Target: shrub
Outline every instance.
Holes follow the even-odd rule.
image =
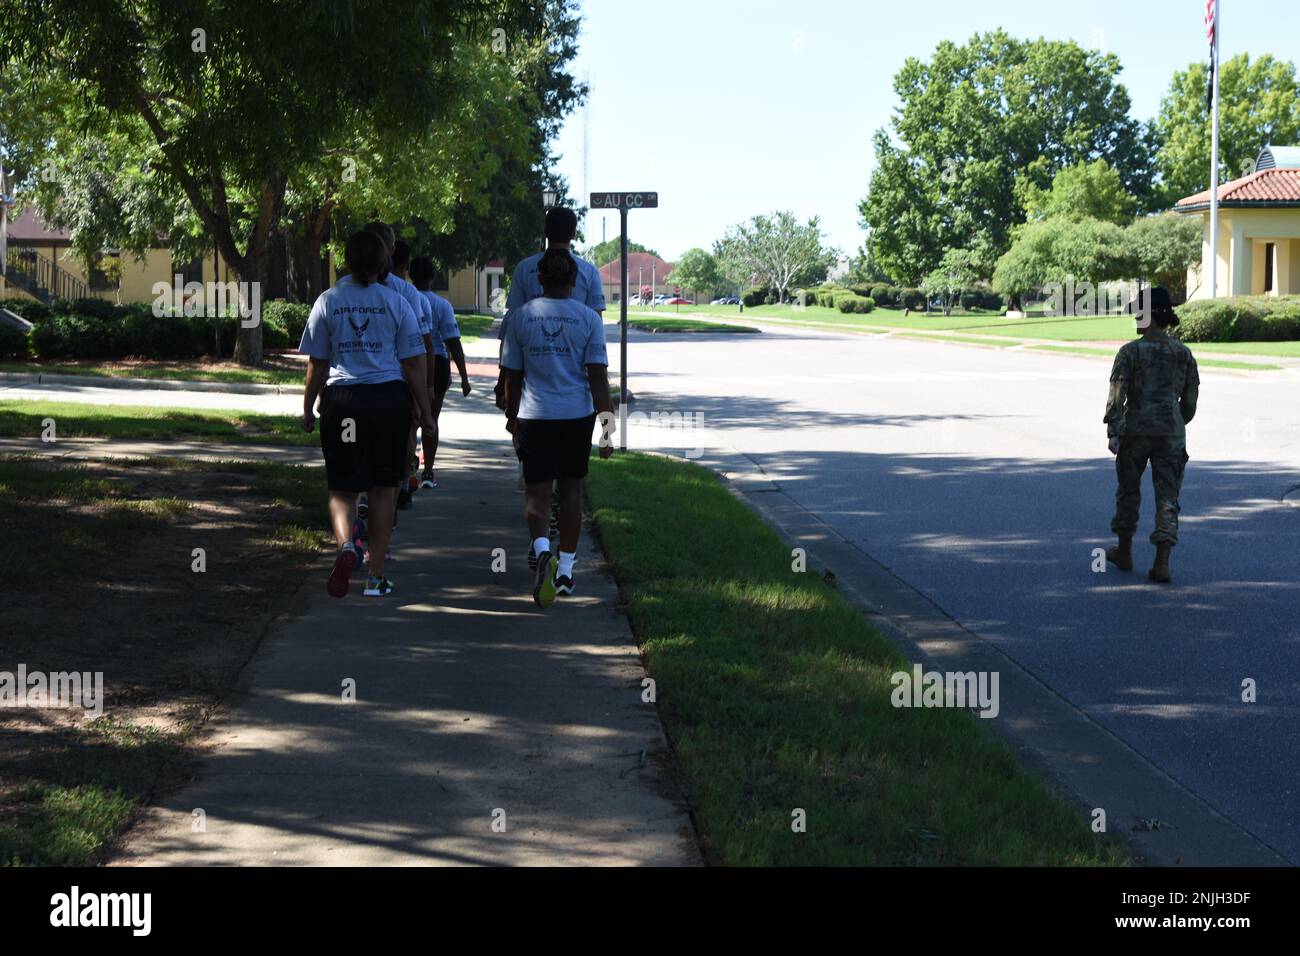
[[[34,327],[31,336],[30,348],[39,358],[76,358],[99,359],[120,357],[123,352],[121,324],[78,315],[54,313],[44,322]]]
[[[264,340],[264,348],[296,348],[300,341],[310,312],[310,306],[303,303],[294,303],[276,300],[262,304],[263,320],[268,330],[273,323],[283,331],[286,344],[273,346],[268,339]]]
[[[35,325],[42,323],[48,318],[51,313],[50,307],[36,300],[8,300],[4,301],[4,307]]]
[[[865,314],[871,312],[875,306],[875,302],[869,297],[849,293],[837,297],[836,305],[841,313],[850,313]]]
[[[108,320],[120,318],[122,307],[117,305],[112,300],[93,298],[81,298],[73,300],[59,300],[60,310],[68,314],[73,314],[101,320]]]
[[[924,294],[920,289],[910,287],[899,290],[898,295],[898,301],[903,307],[914,310],[924,308],[926,303],[926,298]]]
[[[747,307],[755,307],[764,304],[768,294],[767,288],[755,287],[745,291],[741,297],[743,305]]]
[[[899,290],[886,284],[876,284],[870,288],[869,296],[874,301],[877,306],[891,306],[897,303],[898,299]]]
[[[28,354],[28,335],[6,324],[0,324],[0,358],[9,359],[25,359]]]
[[[1195,301],[1176,308],[1181,322],[1176,332],[1183,341],[1192,342],[1281,341],[1300,340],[1300,297],[1295,296],[1282,298],[1238,296],[1224,299]]]

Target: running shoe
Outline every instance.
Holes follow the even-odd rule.
[[[534,545],[530,544],[528,555],[528,566],[530,570],[535,572],[538,564],[538,557]]]
[[[399,490],[396,506],[397,510],[409,510],[412,506],[412,497],[411,492],[404,487]]]
[[[555,575],[558,568],[558,559],[549,550],[541,553],[538,557],[538,563],[533,591],[533,597],[536,604],[544,609],[554,602],[556,596]]]
[[[358,518],[364,520],[368,514],[368,494],[363,492],[358,495],[356,502],[356,513]]]
[[[390,594],[393,590],[393,584],[389,579],[380,577],[368,576],[366,585],[363,596],[380,597]]]
[[[327,591],[333,598],[342,598],[347,594],[349,581],[352,572],[358,563],[358,555],[353,544],[348,544],[339,549],[332,569],[327,581]]]
[[[421,489],[432,488],[436,488],[438,484],[435,471],[431,469],[424,473],[419,486]]]
[[[557,595],[572,595],[574,592],[574,580],[572,576],[558,575],[554,580],[554,587]]]

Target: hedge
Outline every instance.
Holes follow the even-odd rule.
[[[898,290],[898,302],[905,308],[915,310],[924,308],[926,303],[926,298],[923,292],[919,289],[910,287]]]
[[[1273,297],[1269,296],[1240,296],[1222,299],[1194,301],[1175,308],[1181,322],[1176,332],[1184,342],[1291,341],[1300,340],[1300,296]]]
[[[837,297],[836,305],[841,313],[852,313],[863,314],[871,312],[875,306],[875,302],[869,297],[849,293]]]
[[[100,300],[56,301],[47,306],[36,302],[14,303],[7,307],[34,324],[28,340],[20,343],[11,336],[0,336],[0,356],[24,358],[29,354],[41,359],[87,359],[110,360],[132,357],[155,359],[192,359],[215,353],[214,320],[220,323],[221,357],[232,356],[240,321],[236,314],[227,314],[218,320],[204,315],[154,314],[151,303],[135,303],[120,306]],[[263,307],[263,347],[268,350],[288,349],[298,345],[309,307],[296,303],[271,302]]]

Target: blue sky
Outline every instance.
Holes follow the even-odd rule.
[[[851,254],[862,240],[857,211],[872,169],[871,134],[887,123],[895,104],[891,79],[908,56],[927,58],[939,40],[964,41],[975,33],[1002,27],[1022,37],[1066,38],[1119,55],[1136,118],[1152,118],[1175,70],[1209,57],[1203,26],[1204,0],[1096,0],[1087,4],[1045,0],[938,0],[904,3],[875,0],[659,0],[650,4],[624,0],[585,0],[583,36],[574,71],[592,79],[589,164],[591,190],[659,190],[660,209],[630,214],[630,237],[673,259],[690,246],[709,246],[729,225],[762,211],[788,207],[804,217],[819,214],[831,242]],[[1300,60],[1300,3],[1295,0],[1222,0],[1222,58],[1244,52]],[[582,193],[582,111],[568,121],[559,140],[560,168],[575,195]],[[601,218],[593,213],[587,228],[589,242],[601,241]],[[617,236],[618,216],[609,214],[606,236]]]

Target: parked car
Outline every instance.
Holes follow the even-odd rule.
[[[628,302],[629,306],[641,306],[641,296],[638,294],[634,294],[629,297]]]
[[[668,300],[663,304],[674,305],[689,305],[693,304],[688,300],[679,296]]]
[[[739,298],[734,296],[725,296],[716,299],[711,302],[712,305],[735,305],[739,304]]]
[[[669,297],[665,294],[659,294],[654,296],[653,302],[657,305],[660,304],[664,304],[668,301]]]

